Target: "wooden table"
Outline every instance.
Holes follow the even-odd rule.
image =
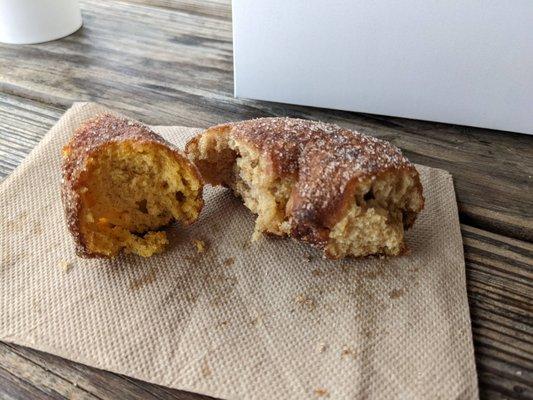
[[[533,225],[533,136],[371,115],[237,99],[233,98],[231,22],[229,0],[146,0],[112,1],[82,0],[84,27],[73,35],[59,41],[31,46],[0,45],[0,178],[10,174],[74,100],[92,100],[114,108],[150,124],[200,126],[261,116],[288,116],[319,119],[332,122],[386,139],[399,146],[415,162],[445,169],[453,174],[460,211],[467,270],[468,291],[481,397],[486,398],[533,399]],[[202,396],[165,388],[84,366],[50,355],[11,344],[0,343],[0,398],[62,398],[207,399]]]

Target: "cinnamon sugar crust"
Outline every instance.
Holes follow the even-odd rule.
[[[413,224],[424,203],[419,175],[412,163],[404,157],[399,149],[388,142],[331,124],[290,118],[262,118],[215,126],[206,130],[188,143],[186,150],[191,160],[195,162],[208,183],[230,186],[244,201],[246,206],[259,215],[256,224],[256,238],[260,232],[289,236],[312,244],[324,250],[326,256],[333,258],[379,254],[398,255],[404,250],[404,231]]]
[[[142,124],[108,114],[104,114],[88,121],[78,128],[71,139],[62,150],[63,162],[62,197],[68,227],[74,239],[77,254],[82,257],[113,257],[123,250],[145,256],[150,256],[163,250],[168,241],[162,228],[173,221],[189,224],[196,220],[203,205],[201,176],[195,166],[187,160],[183,153]]]

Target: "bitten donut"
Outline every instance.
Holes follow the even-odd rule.
[[[104,114],[88,121],[78,128],[69,142],[62,150],[63,162],[62,196],[68,227],[74,238],[78,255],[84,257],[114,257],[122,250],[146,257],[162,251],[168,242],[165,232],[160,229],[174,221],[189,224],[196,220],[203,205],[202,194],[203,184],[198,170],[180,151],[143,125],[110,115]]]
[[[404,157],[399,149],[387,142],[330,124],[290,118],[261,118],[211,127],[191,140],[186,147],[189,159],[195,163],[207,184],[228,186],[244,200],[244,204],[257,215],[254,238],[263,233],[282,236],[286,235],[323,249],[325,256],[336,259],[348,256],[363,256],[373,254],[398,255],[404,250],[404,230],[411,227],[424,205],[424,200],[419,175],[413,164]]]

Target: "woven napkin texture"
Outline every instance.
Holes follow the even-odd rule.
[[[73,244],[66,227],[60,197],[60,148],[84,120],[109,110],[93,103],[77,103],[63,116],[17,170],[0,185],[0,340],[31,347],[88,365],[174,388],[230,399],[475,399],[478,393],[465,280],[465,268],[456,201],[450,174],[442,170],[419,166],[427,205],[407,237],[410,255],[389,259],[371,258],[337,261],[323,260],[316,250],[289,239],[264,239],[251,244],[255,217],[227,189],[206,187],[202,216],[191,228],[172,227],[168,252],[147,259],[127,254],[112,260],[86,260],[75,257]],[[198,129],[160,126],[152,128],[180,148]],[[196,239],[205,241],[208,250],[199,254],[191,242]]]

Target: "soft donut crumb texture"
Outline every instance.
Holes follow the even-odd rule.
[[[78,173],[69,175],[67,166],[65,172],[66,193],[71,195],[64,196],[71,230],[78,242],[78,253],[82,256],[113,257],[123,251],[146,257],[162,252],[168,243],[167,235],[162,229],[175,220],[187,224],[196,220],[203,203],[201,197],[202,185],[196,170],[185,158],[176,155],[176,151],[151,132],[149,137],[143,137],[147,127],[110,116],[105,116],[98,120],[93,120],[84,126],[97,135],[103,128],[116,131],[118,138],[107,132],[108,140],[99,141],[86,152],[76,152],[82,159],[76,161]],[[64,164],[73,164],[73,150],[78,144],[75,139],[63,149]],[[126,134],[133,131],[140,136]]]
[[[80,217],[80,229],[90,251],[110,256],[117,255],[121,248],[145,257],[161,252],[168,243],[165,231],[156,231],[173,221],[196,219],[196,208],[193,191],[187,183],[191,179],[169,152],[158,145],[129,142],[118,142],[106,146],[93,156],[87,159],[87,172],[80,177],[80,188],[82,205]]]
[[[264,233],[282,236],[290,236],[310,243],[322,249],[327,257],[335,259],[351,256],[357,257],[373,254],[398,255],[405,251],[404,230],[413,224],[417,214],[423,207],[422,189],[417,171],[411,163],[391,144],[331,125],[284,118],[267,118],[211,127],[189,142],[186,149],[190,160],[195,162],[206,182],[215,185],[222,184],[231,188],[257,216],[253,238],[257,239]],[[355,144],[371,142],[370,148],[360,147],[358,153],[360,158],[375,158],[374,149],[389,151],[390,155],[377,160],[355,160],[347,166],[341,163],[321,162],[323,156],[302,158],[323,146],[320,131],[327,131],[327,135],[335,135],[338,131],[347,136],[356,135]],[[334,189],[305,187],[322,184],[321,178],[313,178],[313,174],[326,176],[333,165],[340,171],[330,171]],[[286,160],[279,161],[281,157],[275,152],[300,147],[295,153],[296,165],[292,165]],[[323,151],[329,154],[342,153],[339,149],[326,147]],[[308,209],[316,210],[322,203],[324,211],[320,214],[307,213]],[[301,199],[307,192],[315,193],[305,203]],[[280,128],[291,133],[280,135]],[[249,127],[239,124],[253,124],[252,132]],[[337,190],[335,183],[345,190]],[[313,136],[312,129],[320,133]],[[362,167],[357,171],[357,164]]]

